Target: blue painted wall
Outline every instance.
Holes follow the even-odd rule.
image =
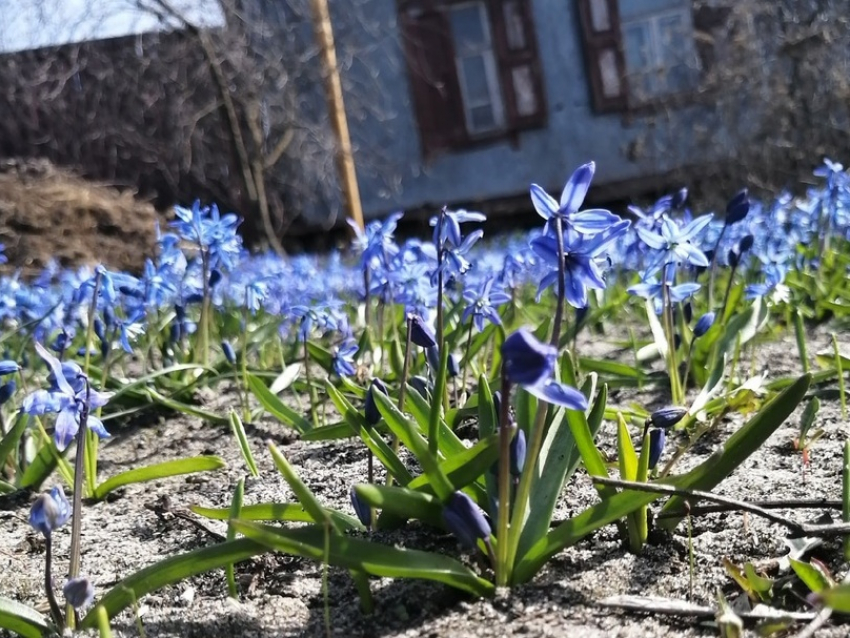
[[[596,184],[610,183],[666,171],[695,158],[687,131],[695,113],[691,110],[626,119],[621,114],[599,115],[593,111],[576,10],[572,0],[534,0],[532,4],[547,105],[547,128],[522,132],[515,147],[505,140],[462,151],[445,152],[424,163],[401,46],[396,27],[396,0],[366,0],[359,13],[375,17],[374,29],[338,29],[337,45],[343,61],[349,60],[344,72],[351,91],[362,91],[364,86],[380,87],[378,116],[348,109],[364,213],[368,217],[380,216],[392,211],[446,203],[495,199],[525,194],[533,181],[557,194],[574,168],[591,159],[597,162]],[[630,161],[626,156],[627,145],[640,137],[663,151],[651,163]],[[680,5],[689,0],[626,0],[630,13]],[[345,0],[340,0],[332,6],[332,18],[339,23],[345,20]],[[360,97],[353,96],[346,99],[355,104]]]

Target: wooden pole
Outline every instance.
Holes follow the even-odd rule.
[[[320,49],[324,68],[325,86],[332,125],[337,138],[338,146],[336,157],[340,179],[341,179],[348,216],[355,221],[360,228],[364,229],[364,221],[351,144],[343,97],[327,0],[311,0],[315,32]]]

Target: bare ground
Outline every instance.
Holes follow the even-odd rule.
[[[127,611],[112,624],[117,636],[138,636],[140,623],[147,637],[324,636],[328,619],[331,635],[418,638],[524,636],[626,637],[667,636],[679,638],[717,635],[717,629],[693,619],[615,611],[597,605],[603,598],[615,595],[650,595],[714,605],[718,587],[732,600],[740,593],[720,564],[725,556],[739,565],[748,560],[774,577],[778,558],[786,554],[785,530],[760,518],[733,512],[694,517],[693,536],[696,569],[690,594],[687,527],[682,523],[672,535],[654,534],[641,556],[628,553],[612,525],[559,555],[531,583],[491,600],[473,600],[443,586],[422,582],[373,580],[377,611],[372,617],[361,614],[351,581],[344,571],[330,568],[327,598],[322,593],[323,566],[297,557],[269,554],[247,561],[236,569],[241,593],[239,602],[227,598],[223,571],[211,572],[140,599],[137,618]],[[145,426],[112,426],[114,435],[101,449],[101,479],[123,470],[173,458],[212,453],[226,458],[226,470],[127,487],[108,501],[84,507],[82,567],[102,593],[125,576],[160,559],[217,542],[226,529],[223,523],[201,519],[188,512],[189,505],[228,507],[235,482],[248,474],[229,429],[182,416],[167,416]],[[841,449],[850,432],[836,399],[823,402],[818,423],[827,433],[813,448],[811,464],[803,480],[800,457],[791,447],[798,416],[792,416],[755,455],[717,489],[718,493],[742,499],[841,498]],[[260,468],[260,477],[246,480],[245,503],[292,500],[292,494],[270,461],[265,442],[274,441],[298,469],[304,481],[329,505],[348,511],[349,486],[366,479],[366,455],[363,446],[353,441],[319,444],[298,441],[282,426],[264,419],[248,431]],[[0,594],[43,607],[45,602],[40,583],[44,547],[40,537],[26,523],[29,503],[0,511]],[[381,542],[451,553],[459,551],[453,538],[412,523],[403,531],[375,535]],[[800,366],[790,339],[761,347],[757,367],[770,366],[771,377],[797,372]],[[573,515],[597,499],[587,476],[580,470],[567,487],[557,516]],[[697,464],[742,423],[738,417],[724,422],[723,431],[711,434],[685,457],[683,468]],[[828,541],[813,552],[841,577],[845,569],[837,541]],[[66,564],[70,529],[57,532],[58,575]],[[617,397],[618,404],[657,402],[659,397],[622,391]],[[606,422],[599,437],[612,459],[615,452],[614,425]],[[222,411],[237,402],[235,394],[224,392],[211,399],[208,407]],[[828,638],[847,635],[847,626],[837,625],[816,634]],[[811,340],[813,350],[825,343],[825,333],[815,333]],[[804,520],[818,513],[795,511],[786,514]]]

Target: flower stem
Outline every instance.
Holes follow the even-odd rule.
[[[501,386],[502,396],[499,420],[499,443],[500,447],[498,487],[497,545],[495,571],[497,586],[504,587],[509,583],[512,571],[509,558],[510,484],[510,447],[512,432],[509,421],[509,405],[511,385],[503,366]]]
[[[566,276],[565,267],[564,244],[561,218],[556,216],[554,220],[557,243],[558,255],[558,294],[553,327],[552,332],[551,344],[560,350],[560,336],[563,317],[565,296],[566,292]]]
[[[77,437],[77,451],[75,459],[74,488],[72,498],[72,523],[68,579],[74,578],[80,575],[81,553],[81,523],[82,495],[84,472],[84,452],[88,429],[87,419],[88,421],[91,388],[88,378],[86,378],[86,397],[85,402],[80,411],[80,422]],[[75,620],[73,608],[69,603],[66,608],[66,616],[69,627],[73,629]]]
[[[670,380],[671,390],[671,398],[674,405],[682,405],[684,400],[678,366],[675,348],[674,328],[672,317],[672,306],[669,291],[669,285],[664,274],[665,279],[662,283],[662,288],[664,328],[667,340],[668,357],[667,355],[668,375]]]
[[[56,599],[52,579],[52,534],[46,535],[45,568],[45,591],[47,596],[52,618],[60,634],[62,633],[64,622],[61,609]]]

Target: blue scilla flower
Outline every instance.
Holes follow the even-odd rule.
[[[786,265],[782,265],[775,263],[765,264],[763,270],[765,277],[765,282],[762,283],[750,284],[745,287],[745,299],[754,299],[760,297],[765,297],[773,293],[777,293],[780,300],[785,299],[788,293],[783,284],[788,268]]]
[[[333,368],[337,375],[341,377],[354,375],[356,371],[353,357],[358,350],[358,345],[352,338],[348,338],[334,349],[332,363]]]
[[[554,232],[554,226],[550,226],[550,222],[554,219],[559,218],[565,228],[569,227],[579,232],[591,234],[607,229],[613,224],[620,221],[619,217],[604,209],[591,209],[579,212],[579,209],[583,203],[595,172],[595,162],[589,162],[576,169],[563,188],[559,202],[550,196],[543,188],[536,184],[531,184],[530,193],[533,205],[538,214],[547,221],[547,233]]]
[[[486,221],[486,216],[482,213],[461,209],[454,211],[444,209],[443,213],[430,219],[429,224],[434,227],[433,244],[439,249],[444,248],[456,249],[461,247],[465,241],[462,236],[460,227],[462,223]]]
[[[666,440],[666,434],[664,429],[656,428],[651,428],[649,431],[649,449],[648,468],[651,470],[655,469],[662,455]]]
[[[30,511],[29,522],[32,527],[43,534],[48,539],[54,530],[64,525],[71,516],[71,507],[64,493],[63,489],[59,486],[54,486],[51,491],[40,494],[33,503]]]
[[[706,267],[710,265],[706,255],[693,242],[712,220],[713,215],[709,214],[697,218],[680,227],[679,223],[667,217],[663,218],[659,234],[637,225],[636,231],[641,240],[648,246],[656,251],[655,255],[650,256],[648,265],[645,271],[645,276],[652,275],[666,265],[680,263]]]
[[[666,284],[669,303],[677,303],[685,301],[694,294],[701,288],[701,284],[690,282],[684,283],[677,285],[672,285],[669,279],[665,285],[659,282],[653,277],[649,277],[644,282],[631,286],[627,290],[630,294],[638,296],[648,300],[652,300],[656,314],[661,314],[663,307],[663,297],[664,287]]]
[[[482,283],[470,282],[463,294],[464,299],[467,304],[462,315],[462,322],[466,322],[471,316],[476,328],[479,332],[484,330],[486,320],[496,325],[502,324],[497,307],[510,301],[511,297],[502,290],[495,282],[493,278],[488,278]]]
[[[35,347],[38,353],[47,363],[51,370],[52,380],[50,389],[46,390],[38,389],[24,399],[21,411],[27,414],[40,416],[49,413],[57,413],[54,437],[58,450],[64,450],[75,437],[79,429],[82,414],[86,412],[88,427],[102,439],[109,436],[101,420],[88,412],[106,405],[112,393],[101,393],[90,389],[82,371],[69,368],[75,376],[74,388],[66,377],[66,372],[59,360],[54,357],[40,344],[36,343]]]
[[[695,338],[703,337],[713,325],[716,318],[716,312],[710,311],[701,316],[694,327],[693,334]]]
[[[569,227],[563,231],[564,266],[567,302],[578,309],[588,304],[588,289],[605,289],[605,283],[597,260],[616,239],[625,233],[630,225],[630,221],[620,220],[603,231],[591,236],[582,234]],[[538,290],[538,298],[547,287],[557,284],[559,274],[559,256],[557,238],[550,233],[531,239],[531,246],[534,251],[551,270],[542,278]]]
[[[89,606],[92,602],[94,598],[94,587],[88,578],[80,576],[68,579],[63,586],[63,593],[67,602],[75,609],[79,609]]]
[[[236,230],[241,222],[239,217],[232,213],[221,215],[217,206],[201,207],[200,202],[196,201],[190,210],[176,205],[174,211],[177,219],[170,224],[176,229],[183,240],[194,244],[207,251],[210,257],[209,267],[230,270],[235,266],[242,252],[242,241]]]
[[[526,328],[521,328],[506,338],[501,349],[503,360],[504,372],[511,383],[518,384],[528,392],[545,401],[574,410],[587,410],[587,401],[583,394],[577,390],[552,379],[557,361],[557,351],[553,346],[541,343]]]
[[[4,360],[0,362],[0,376],[3,376],[13,374],[19,371],[20,367],[17,362],[10,360]]]
[[[403,212],[397,212],[390,215],[383,221],[375,220],[366,225],[365,231],[360,229],[359,225],[354,220],[348,219],[349,225],[354,229],[355,235],[354,245],[361,253],[361,267],[367,267],[373,268],[379,265],[388,263],[399,251],[393,237],[398,222],[403,216]]]

